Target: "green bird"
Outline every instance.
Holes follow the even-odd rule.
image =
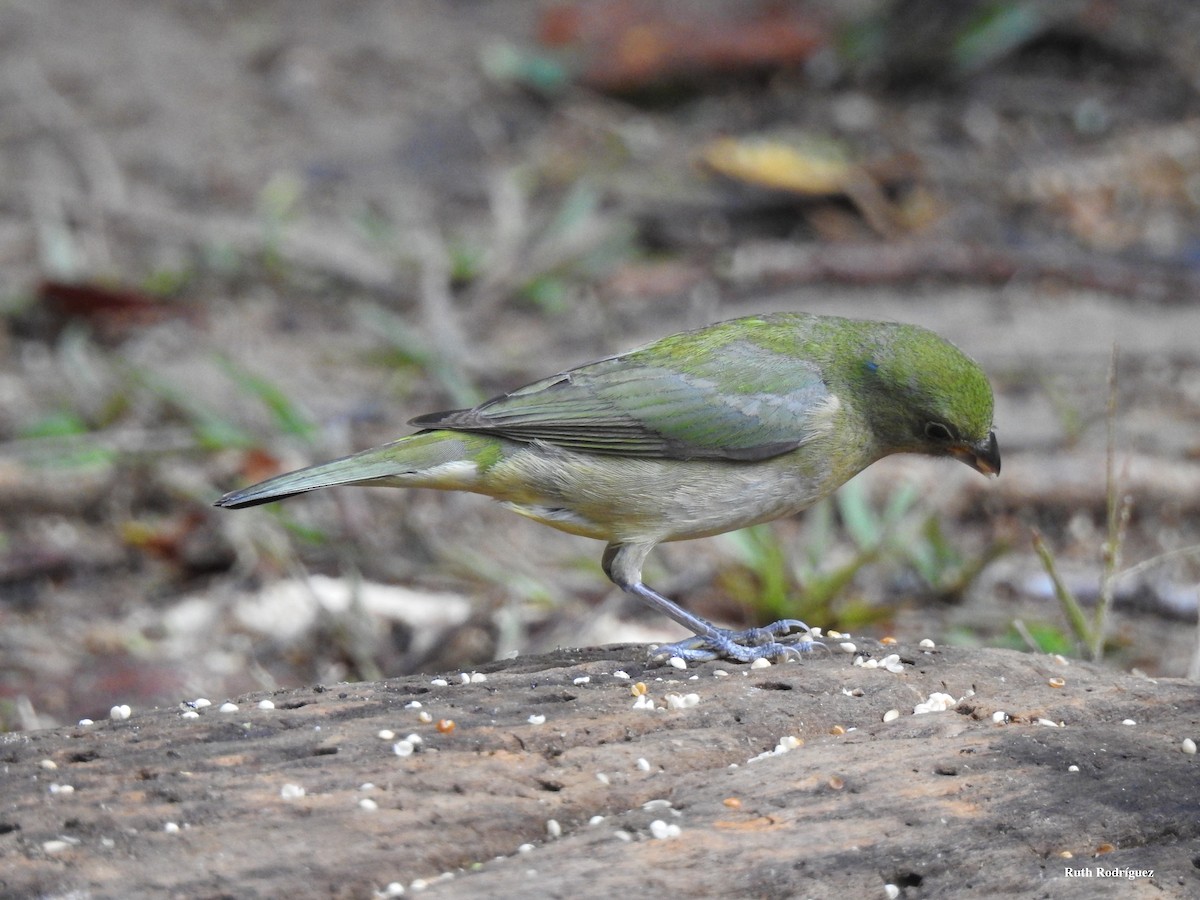
[[[778,313],[735,319],[676,335],[535,382],[470,409],[433,413],[410,420],[417,433],[348,457],[279,476],[221,497],[217,506],[240,509],[321,488],[348,484],[469,491],[493,497],[515,512],[562,531],[606,541],[602,567],[613,583],[694,632],[695,637],[656,649],[655,658],[752,660],[795,656],[814,645],[806,624],[792,619],[740,632],[722,629],[679,606],[641,582],[643,562],[656,544],[715,535],[798,512],[825,497],[877,459],[900,451],[955,458],[988,476],[1000,473],[1000,453],[993,430],[993,393],[982,369],[955,346],[930,331],[914,325],[814,315]]]

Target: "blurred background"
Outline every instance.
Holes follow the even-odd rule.
[[[224,490],[398,437],[412,415],[472,403],[547,374],[686,328],[757,311],[798,310],[917,322],[941,332],[979,360],[994,380],[1004,476],[990,483],[962,466],[901,457],[883,461],[805,517],[655,551],[646,581],[700,614],[742,626],[786,615],[856,634],[1089,655],[1155,675],[1195,675],[1200,486],[1200,7],[1166,0],[1006,0],[949,4],[935,0],[390,1],[0,0],[0,729],[31,728],[105,714],[112,703],[166,704],[263,688],[465,668],[516,652],[679,635],[620,594],[600,573],[600,544],[524,522],[478,496],[347,488],[237,513],[211,507]],[[1093,610],[1111,600],[1111,619],[1097,631]]]

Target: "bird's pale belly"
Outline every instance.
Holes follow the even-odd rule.
[[[836,488],[848,475],[808,462],[814,455],[785,454],[773,460],[750,463],[703,460],[639,459],[548,450],[544,447],[512,455],[481,475],[475,489],[498,499],[518,513],[564,531],[614,542],[674,541],[717,534],[800,511]]]

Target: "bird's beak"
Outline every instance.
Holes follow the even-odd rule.
[[[992,476],[998,476],[1001,468],[1001,460],[999,447],[994,432],[990,432],[988,437],[974,444],[961,444],[951,449],[951,455],[982,474]]]

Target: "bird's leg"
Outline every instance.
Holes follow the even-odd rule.
[[[808,633],[809,629],[803,622],[791,619],[778,621],[763,627],[737,631],[720,628],[704,619],[689,612],[641,582],[642,565],[653,544],[608,544],[602,562],[605,573],[619,587],[642,600],[656,610],[694,632],[695,636],[675,643],[658,647],[654,654],[656,659],[666,659],[677,656],[689,661],[699,662],[726,658],[746,662],[762,658],[799,658],[802,652],[811,650],[815,643],[808,638],[784,644],[777,639],[796,631]]]

